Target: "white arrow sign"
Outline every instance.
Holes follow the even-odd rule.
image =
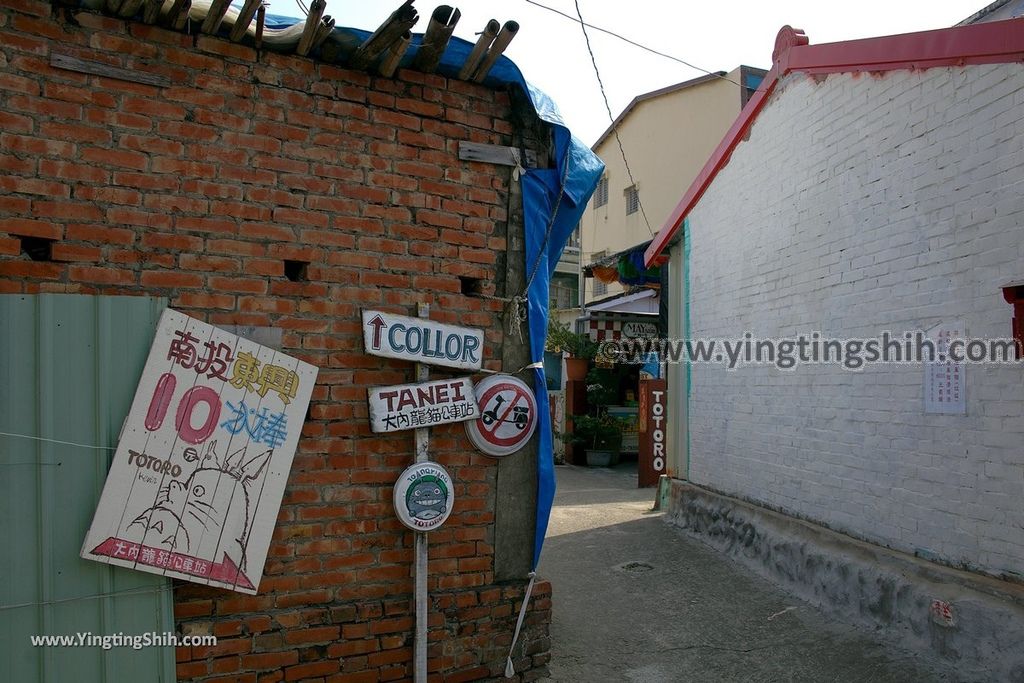
[[[371,355],[468,370],[479,370],[482,366],[483,344],[483,330],[446,325],[429,320],[398,315],[372,310],[362,310],[362,319],[365,351]]]

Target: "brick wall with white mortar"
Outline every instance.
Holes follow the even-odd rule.
[[[1024,66],[1011,64],[892,72],[879,76],[840,74],[814,78],[799,74],[786,78],[690,217],[690,317],[692,337],[737,339],[750,330],[758,339],[815,333],[840,339],[879,336],[883,331],[926,330],[942,322],[963,320],[971,337],[1009,337],[1012,309],[1001,297],[1000,285],[1024,278]],[[924,415],[922,366],[875,365],[853,372],[834,366],[803,366],[786,372],[772,367],[747,367],[731,371],[715,364],[694,366],[689,404],[692,480],[880,544],[991,574],[1024,574],[1024,367],[970,365],[966,371],[966,415]]]
[[[476,278],[484,294],[505,294],[511,168],[458,159],[459,141],[509,145],[515,141],[515,109],[508,91],[406,70],[387,79],[291,55],[255,50],[218,37],[181,33],[85,11],[56,12],[48,0],[6,0],[0,4],[0,297],[46,293],[165,296],[172,307],[213,324],[280,328],[282,350],[320,368],[282,504],[259,593],[251,596],[180,581],[174,591],[176,629],[185,634],[218,636],[218,645],[177,648],[177,679],[221,683],[315,680],[336,683],[409,679],[413,672],[413,536],[394,515],[391,487],[414,454],[413,433],[372,434],[367,417],[366,387],[412,382],[412,365],[363,354],[359,318],[361,306],[413,315],[419,302],[430,304],[433,320],[484,328],[486,368],[500,371],[503,346],[502,301],[464,294],[460,277]],[[495,461],[474,451],[461,424],[431,430],[430,454],[452,473],[457,501],[447,524],[430,535],[428,668],[431,680],[464,681],[502,677],[526,581],[496,580],[498,487]],[[520,682],[539,679],[549,658],[550,583],[536,583],[514,661]],[[166,88],[54,68],[49,61],[55,53],[165,77],[174,84]],[[287,261],[306,264],[302,276],[288,276]]]

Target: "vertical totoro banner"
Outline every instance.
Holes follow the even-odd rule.
[[[82,550],[83,558],[251,594],[257,591],[284,490],[317,374],[314,366],[214,327],[168,308],[163,314]]]

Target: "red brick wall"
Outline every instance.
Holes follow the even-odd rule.
[[[412,461],[412,432],[376,437],[368,429],[365,387],[412,381],[412,366],[363,354],[358,309],[366,305],[414,315],[416,302],[429,302],[434,319],[486,328],[488,368],[499,369],[503,339],[500,302],[461,294],[460,276],[482,278],[489,294],[503,283],[510,176],[507,168],[458,161],[459,140],[510,145],[513,132],[508,94],[410,70],[386,80],[305,59],[255,51],[217,38],[189,36],[86,12],[52,16],[48,2],[9,0],[0,10],[0,292],[166,295],[174,308],[215,324],[270,326],[283,329],[283,349],[320,367],[319,379],[296,457],[259,594],[254,597],[180,583],[175,592],[177,625],[184,633],[215,633],[221,640],[215,648],[179,648],[180,679],[239,681],[299,680],[362,681],[402,679],[412,675],[412,535],[394,518],[390,486]],[[493,585],[496,465],[471,449],[459,424],[431,432],[432,457],[448,467],[456,483],[457,505],[445,527],[430,534],[431,668],[451,680],[472,680],[501,674],[523,585]],[[518,663],[527,681],[538,676],[547,660],[550,586],[539,583]],[[54,52],[164,76],[173,84],[164,88],[51,68]],[[308,262],[306,282],[285,278],[284,260]],[[34,238],[49,240],[49,260],[28,256]]]

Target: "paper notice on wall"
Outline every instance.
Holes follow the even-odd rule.
[[[962,321],[941,324],[928,331],[927,338],[934,347],[933,361],[924,360],[924,413],[929,414],[943,414],[966,415],[965,373],[966,367],[963,362],[956,362],[950,358],[950,345],[956,340],[962,340],[966,335],[965,327]],[[956,350],[959,356],[963,355],[962,345]]]
[[[83,558],[252,594],[257,591],[291,465],[318,370],[313,366],[170,309],[163,313],[91,525],[81,552]]]

